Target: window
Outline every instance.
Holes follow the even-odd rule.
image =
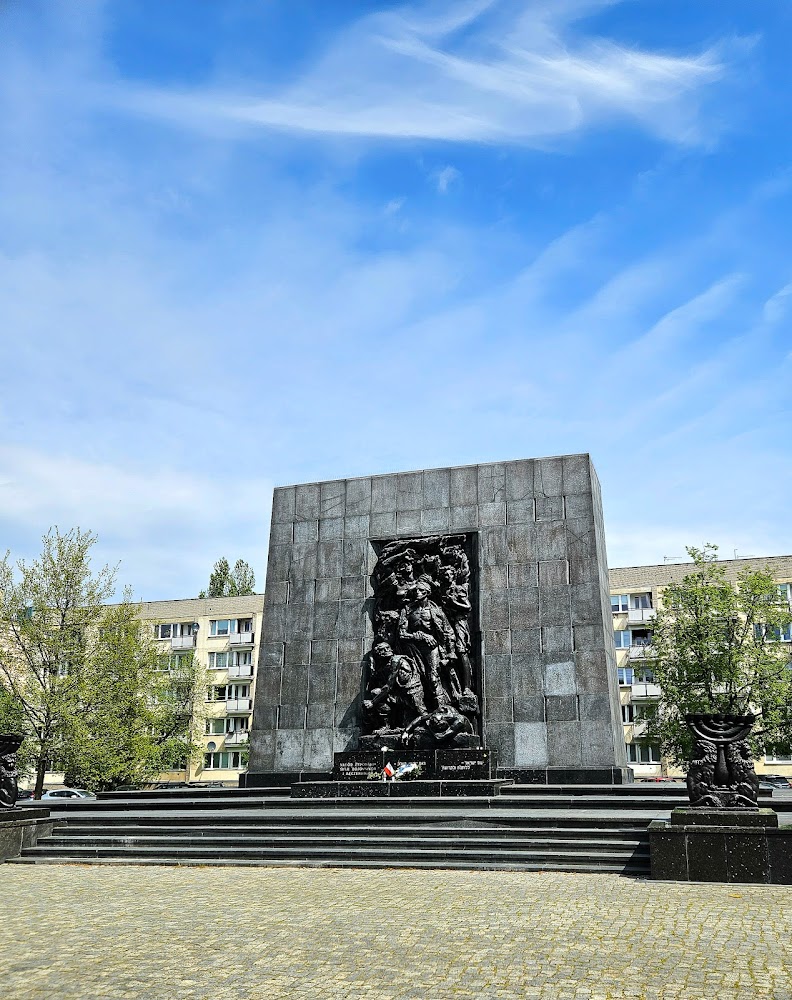
[[[631,645],[635,647],[647,647],[651,645],[651,640],[652,634],[650,630],[646,629],[635,629],[630,630],[631,640]]]
[[[769,764],[792,764],[792,753],[788,754],[769,754],[765,755],[765,762]]]
[[[207,769],[237,769],[241,767],[241,754],[237,751],[230,752],[229,751],[219,752],[206,753],[204,759],[204,767]]]
[[[180,622],[176,623],[159,623],[154,626],[156,638],[165,639],[191,636],[195,634],[197,630],[197,624],[193,622]]]
[[[626,612],[628,609],[628,603],[629,599],[628,595],[611,595],[611,604],[612,612],[615,613]]]
[[[619,630],[614,632],[614,642],[617,649],[628,648],[631,644],[631,634],[630,630]]]
[[[621,711],[622,721],[625,723],[632,723],[635,717],[634,706],[631,704],[623,704],[621,707]]]
[[[159,669],[165,671],[179,670],[187,665],[189,657],[184,654],[177,654],[166,654],[158,657],[158,661]]]
[[[634,679],[633,683],[655,683],[655,676],[652,669],[646,666],[636,666],[634,670]]]
[[[253,618],[247,618],[245,619],[238,619],[236,631],[239,633],[248,633],[253,631]]]
[[[640,593],[636,594],[630,595],[630,610],[646,610],[652,608],[652,600],[651,593]]]
[[[226,669],[228,665],[229,654],[226,652],[211,652],[208,654],[209,662],[209,669],[215,669],[219,670]]]
[[[633,682],[634,671],[632,667],[618,667],[618,680],[620,685],[631,685]]]
[[[659,746],[640,742],[626,743],[627,756],[629,763],[654,764],[658,764],[661,762]]]
[[[206,702],[211,702],[249,698],[250,694],[250,685],[246,683],[244,684],[212,685],[207,688]]]
[[[792,584],[788,583],[778,584],[778,593],[782,601],[785,601],[792,606]]]
[[[229,718],[207,719],[205,723],[205,735],[221,735],[238,732],[249,732],[250,721],[248,717],[231,717]]]
[[[233,655],[233,666],[252,666],[252,652],[248,650],[246,651],[235,651]]]
[[[253,630],[253,618],[244,618],[242,619],[216,620],[210,620],[210,636],[215,637],[222,637],[237,633],[251,633]]]
[[[788,624],[782,628],[774,628],[761,624],[754,624],[754,634],[757,640],[767,639],[769,641],[773,641],[792,642],[792,624]]]

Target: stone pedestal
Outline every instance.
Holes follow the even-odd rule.
[[[653,821],[649,827],[652,878],[679,881],[792,884],[792,828],[779,828],[778,815],[771,809],[744,810],[691,808],[673,809],[670,821]]]
[[[376,781],[381,779],[383,768],[389,763],[397,771],[401,765],[413,764],[417,765],[406,780],[430,780],[457,781],[491,779],[495,770],[491,752],[483,749],[451,749],[430,751],[396,750],[358,751],[335,753],[332,775],[333,781]]]

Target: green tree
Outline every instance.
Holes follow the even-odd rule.
[[[661,691],[660,701],[648,718],[646,737],[660,743],[662,754],[680,766],[687,764],[692,741],[683,716],[690,713],[757,714],[761,716],[750,739],[754,755],[787,750],[792,742],[792,674],[788,649],[779,640],[792,621],[792,612],[769,571],[744,571],[734,587],[726,578],[724,569],[717,561],[717,546],[707,544],[701,549],[693,547],[686,549],[696,568],[680,582],[666,586],[653,628],[652,643],[646,654]]]
[[[166,675],[156,671],[156,659],[150,634],[140,623],[138,610],[127,597],[118,605],[105,605],[114,588],[115,570],[107,566],[94,573],[90,557],[97,536],[77,528],[63,534],[55,527],[45,535],[39,559],[12,563],[8,552],[0,564],[0,686],[4,691],[0,709],[25,737],[19,760],[35,774],[35,796],[40,796],[46,771],[53,762],[68,768],[71,779],[79,775],[82,784],[99,788],[134,780],[140,775],[157,773],[161,759],[170,761],[191,747],[186,707],[187,686],[167,677],[167,686],[178,693],[171,696],[164,693]],[[191,685],[195,688],[197,668],[190,666]]]
[[[249,564],[242,559],[238,559],[232,570],[226,557],[221,557],[214,565],[209,582],[208,590],[200,592],[199,597],[203,598],[210,597],[248,596],[255,594],[255,575]]]

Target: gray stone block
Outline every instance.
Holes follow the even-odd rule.
[[[576,521],[586,521],[593,527],[594,522],[593,501],[590,493],[579,493],[565,496],[565,514],[566,518]]]
[[[480,568],[479,579],[480,590],[505,590],[509,587],[507,566],[485,566]]]
[[[481,526],[497,526],[506,524],[506,506],[505,502],[493,502],[479,505],[479,522]]]
[[[346,516],[367,515],[371,512],[372,480],[368,477],[348,480],[346,484]]]
[[[484,659],[484,691],[486,699],[511,697],[513,689],[511,656],[507,654],[487,654]]]
[[[284,647],[283,663],[288,670],[294,667],[300,667],[305,664],[309,663],[311,651],[311,643],[310,639],[300,637],[287,642]]]
[[[547,695],[545,698],[545,716],[548,723],[553,722],[564,722],[575,721],[577,718],[577,699],[575,695]]]
[[[496,630],[508,628],[510,624],[509,609],[509,591],[485,591],[480,596],[480,621],[482,630]]]
[[[517,653],[540,654],[542,649],[541,638],[541,630],[538,628],[529,628],[525,629],[517,628],[511,628],[511,638],[512,652]]]
[[[370,527],[371,537],[376,538],[380,537],[385,538],[389,538],[396,534],[396,512],[392,512],[371,514],[370,521]]]
[[[580,625],[575,625],[573,629],[574,639],[574,649],[577,651],[585,651],[590,650],[599,651],[603,651],[605,647],[605,635],[603,626],[599,624],[584,624]]]
[[[587,720],[581,721],[582,757],[584,766],[609,766],[614,759],[615,753],[613,734],[613,729],[608,719]]]
[[[487,631],[482,633],[482,647],[485,655],[507,653],[511,653],[511,631],[508,629]]]
[[[341,591],[341,596],[343,600],[355,600],[362,602],[366,595],[366,578],[362,576],[346,576],[342,578]]]
[[[569,624],[561,626],[553,626],[543,627],[541,631],[542,651],[551,656],[555,656],[560,653],[571,654],[573,650],[574,633]]]
[[[509,619],[512,629],[527,629],[539,626],[540,600],[539,587],[526,587],[524,588],[513,588],[508,591],[509,610],[510,612]]]
[[[280,699],[281,677],[281,667],[269,667],[263,666],[258,669],[255,693],[255,709],[258,713],[260,705],[274,704]]]
[[[369,543],[366,539],[344,539],[342,555],[342,577],[362,577],[367,575],[368,571],[367,562]]]
[[[535,557],[541,561],[563,559],[568,558],[567,545],[567,533],[564,521],[556,522],[537,522],[535,526]]]
[[[455,507],[469,507],[477,505],[478,501],[477,470],[475,466],[450,468],[450,506]]]
[[[265,605],[262,622],[262,638],[268,642],[281,642],[285,641],[286,635],[285,629],[286,611],[287,605]]]
[[[609,692],[608,661],[605,650],[594,650],[575,651],[575,659],[577,667],[577,676],[578,688],[581,694],[605,695],[610,697]]]
[[[563,497],[549,497],[537,496],[535,506],[535,517],[536,521],[559,521],[564,519],[565,510]]]
[[[284,651],[284,643],[281,641],[276,642],[268,641],[261,641],[259,651],[259,666],[262,668],[279,668],[283,665]]]
[[[431,509],[424,509],[421,513],[421,528],[424,533],[444,533],[449,530],[450,520],[450,513],[448,508],[435,508]]]
[[[423,509],[433,509],[445,507],[449,507],[451,503],[450,494],[450,470],[446,469],[426,470],[423,475]]]
[[[372,513],[380,513],[395,512],[397,508],[397,475],[392,475],[372,477],[372,490],[371,509]]]
[[[514,719],[516,723],[543,723],[545,720],[545,698],[541,695],[534,695],[514,699]]]
[[[546,662],[545,677],[545,691],[548,696],[558,696],[571,697],[575,695],[577,691],[575,661],[571,659],[570,660]],[[574,714],[569,718],[576,718]]]
[[[297,519],[318,519],[320,512],[320,489],[319,484],[304,484],[296,487],[296,500],[295,515]]]
[[[315,702],[333,702],[335,698],[336,686],[336,662],[318,662],[311,664],[309,673],[308,694],[307,700],[309,704]]]
[[[320,484],[320,516],[323,518],[330,518],[343,517],[345,510],[345,483],[342,479],[338,481],[325,482]]]
[[[552,496],[559,497],[563,495],[563,460],[559,457],[539,459],[535,462],[534,479],[534,487],[536,495]]]
[[[366,619],[365,610],[358,600],[343,600],[338,604],[339,612],[336,624],[336,638],[353,639],[360,636],[365,629]]]
[[[342,577],[343,541],[337,540],[320,542],[317,551],[317,562],[316,577],[320,579],[338,577]]]
[[[565,586],[545,587],[540,590],[540,611],[541,623],[543,627],[556,626],[570,626],[572,621],[570,585]]]
[[[269,704],[265,701],[259,701],[257,697],[254,707],[254,709],[259,726],[272,730],[277,729],[278,707],[276,703]]]
[[[414,473],[402,473],[397,476],[397,511],[420,511],[422,507],[423,494],[422,475],[419,471]]]
[[[506,516],[507,524],[514,524],[533,523],[535,520],[535,502],[533,498],[522,500],[507,501],[507,509]]]
[[[336,577],[327,579],[317,579],[315,582],[315,601],[318,603],[325,603],[339,600],[341,595],[341,578]]]
[[[487,566],[503,565],[509,562],[508,558],[506,540],[506,527],[493,527],[491,528],[482,528],[479,533],[479,545],[480,565]]]
[[[591,462],[588,454],[562,456],[563,493],[567,496],[590,493],[592,485],[591,480]]]
[[[273,522],[293,521],[295,514],[295,487],[279,487],[274,490],[273,495],[272,518]]]
[[[509,563],[508,568],[508,584],[509,588],[514,589],[529,587],[536,587],[538,584],[538,563],[534,561],[521,563]]]
[[[348,728],[353,727],[359,723],[360,717],[360,698],[357,694],[349,700],[342,699],[337,695],[334,714],[334,726],[337,728]]]
[[[548,765],[547,729],[544,722],[517,722],[514,727],[514,738],[515,742],[513,766],[531,768],[543,768]],[[507,766],[499,758],[498,762],[499,766]]]
[[[537,695],[542,695],[544,691],[544,684],[545,664],[541,654],[527,653],[516,653],[512,652],[512,675],[513,693],[515,698],[522,698]]]
[[[332,724],[326,727],[307,730],[304,746],[304,769],[311,771],[327,771],[332,768],[333,760],[333,732]]]
[[[568,560],[564,559],[540,561],[538,564],[538,571],[539,585],[542,587],[552,587],[561,586],[569,584],[569,565]]]
[[[299,580],[314,580],[317,575],[317,544],[293,544],[292,549],[289,576],[290,581]]]
[[[530,460],[506,463],[505,467],[506,501],[524,501],[533,502],[534,490],[534,470],[535,462]]]
[[[509,524],[506,529],[507,559],[509,564],[525,564],[534,562],[536,557],[536,526],[532,524]]]
[[[271,544],[269,549],[267,573],[267,585],[281,581],[288,581],[292,562],[293,545],[277,544]]]
[[[318,541],[319,537],[319,524],[318,520],[308,520],[304,521],[296,521],[293,526],[293,541],[299,543],[313,543]]]
[[[275,750],[274,754],[275,764],[275,769],[281,771],[298,771],[302,769],[303,763],[305,732],[303,728],[287,730],[286,729],[275,731]]]
[[[344,537],[344,517],[329,517],[322,519],[319,523],[319,536],[322,541],[333,540],[338,540]]]
[[[286,605],[285,637],[287,641],[307,637],[312,634],[314,604],[290,604]]]
[[[320,703],[311,701],[307,707],[307,730],[327,728],[332,729],[334,718],[335,706],[333,702]]]
[[[505,466],[501,464],[487,464],[477,466],[478,490],[478,501],[479,505],[505,501],[506,497],[505,484]]]
[[[281,704],[278,709],[278,716],[279,728],[294,730],[304,728],[306,716],[306,703],[300,704]]]
[[[261,729],[251,731],[251,740],[250,771],[266,771],[275,769],[275,743],[274,726],[266,728],[263,722]]]
[[[515,766],[515,725],[508,723],[489,723],[485,722],[484,731],[485,746],[493,751],[498,767],[510,767]]]
[[[478,510],[477,506],[465,506],[452,506],[450,509],[450,519],[449,523],[451,531],[474,530],[478,527]]]
[[[602,602],[602,594],[598,582],[591,582],[572,585],[571,594],[572,620],[576,626],[583,624],[597,624],[602,622],[603,613]]]
[[[369,515],[354,515],[345,517],[344,522],[344,537],[347,539],[367,539],[369,536]]]
[[[283,522],[275,522],[271,525],[270,534],[270,543],[290,545],[294,540],[293,524],[290,520]]]
[[[579,711],[580,717],[583,722],[587,722],[605,720],[609,719],[610,699],[608,693],[598,693],[594,694],[582,693],[578,696],[579,704]],[[606,727],[610,732],[611,726],[606,723]]]
[[[577,721],[547,723],[547,744],[548,766],[557,767],[583,767],[581,723]]]
[[[354,638],[350,639],[338,639],[338,660],[345,663],[356,662],[359,670],[359,662],[364,655],[365,647],[363,638]]]
[[[509,723],[514,721],[513,702],[512,697],[496,698],[487,697],[484,711],[487,719],[494,723]]]
[[[293,705],[299,704],[305,705],[307,701],[309,668],[307,664],[291,666],[284,666],[281,678],[281,703]],[[296,726],[285,724],[281,722],[279,728],[296,728]]]
[[[267,588],[267,599],[274,604],[284,604],[288,602],[289,598],[289,583],[286,581],[279,582],[270,584]]]
[[[314,639],[309,642],[309,656],[311,665],[318,663],[331,663],[335,666],[338,659],[338,639]]]
[[[421,529],[421,514],[420,510],[411,510],[409,511],[398,511],[396,516],[397,518],[397,534],[400,535],[411,533],[420,533]]]
[[[315,599],[315,581],[312,579],[307,580],[299,579],[293,581],[287,585],[289,589],[289,604],[312,604]]]
[[[338,729],[334,730],[333,745],[333,753],[340,753],[352,750],[357,747],[359,732],[359,728],[350,728],[346,729]]]
[[[358,695],[361,688],[363,669],[359,659],[351,662],[339,662],[336,673],[336,700],[348,706]]]
[[[339,613],[339,602],[317,602],[314,605],[313,637],[318,638],[324,638],[328,639],[337,638],[336,624]]]

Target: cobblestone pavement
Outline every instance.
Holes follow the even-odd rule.
[[[2,871],[0,938],[0,996],[5,1000],[104,1000],[109,997],[142,1000],[315,998],[382,1000],[468,998],[551,998],[555,1000],[730,1000],[735,997],[792,1000],[792,887],[652,883],[609,876],[542,873],[256,868],[209,868],[50,866],[5,866]]]

